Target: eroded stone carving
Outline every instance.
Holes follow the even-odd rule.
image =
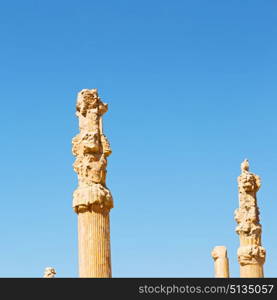
[[[44,272],[44,276],[42,277],[47,278],[54,278],[56,274],[56,272],[54,268],[52,267],[46,267]]]
[[[214,247],[214,248],[211,254],[212,254],[213,259],[215,260],[219,258],[227,258],[227,250],[225,246],[218,246]]]
[[[238,258],[240,265],[259,264],[263,264],[265,259],[265,255],[266,253],[265,248],[255,245],[251,245],[249,246],[245,246],[239,247],[237,252]]]
[[[97,89],[87,90],[89,89],[83,89],[78,95],[76,109],[76,114],[79,119],[79,123],[80,133],[75,136],[72,141],[73,146],[72,151],[76,158],[73,167],[78,176],[78,180],[79,184],[73,195],[73,206],[76,213],[80,209],[93,209],[97,210],[102,209],[111,209],[113,206],[113,199],[110,191],[106,186],[106,176],[107,158],[112,152],[108,141],[103,133],[102,124],[102,116],[108,109],[107,104],[103,103],[98,95]]]
[[[240,237],[240,247],[238,250],[238,259],[241,266],[252,265],[258,265],[262,266],[265,260],[266,251],[261,245],[261,237],[262,227],[259,218],[259,209],[257,205],[257,200],[256,195],[261,185],[261,180],[259,176],[250,172],[249,169],[249,163],[246,158],[241,165],[241,174],[238,178],[239,200],[239,208],[235,212],[235,219],[238,224],[236,228],[236,232]],[[251,274],[255,277],[255,274]]]

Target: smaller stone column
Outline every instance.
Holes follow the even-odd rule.
[[[229,263],[227,255],[227,250],[225,246],[215,246],[211,254],[214,260],[214,267],[215,277],[218,278],[229,278]]]

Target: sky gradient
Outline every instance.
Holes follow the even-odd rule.
[[[72,209],[72,194],[77,185],[77,177],[72,168],[74,158],[71,152],[71,140],[78,132],[78,121],[75,115],[76,92],[84,88],[97,88],[103,101],[109,103],[109,111],[104,117],[104,132],[110,141],[113,152],[108,161],[107,185],[112,191],[115,206],[111,213],[112,266],[114,277],[213,277],[213,262],[210,252],[215,245],[225,245],[228,250],[231,277],[239,277],[239,267],[236,256],[239,240],[235,232],[234,210],[238,207],[237,177],[240,173],[240,164],[244,158],[249,158],[251,171],[261,176],[262,186],[257,195],[263,229],[262,242],[267,251],[265,277],[277,277],[277,155],[276,117],[277,99],[277,2],[272,0],[226,1],[219,0],[83,1],[27,1],[0,2],[0,85],[2,109],[1,119],[2,145],[0,149],[1,170],[0,174],[1,190],[0,231],[1,240],[0,277],[42,277],[45,266],[54,266],[58,277],[76,277],[78,273],[77,230],[77,216]]]

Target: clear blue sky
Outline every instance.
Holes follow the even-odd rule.
[[[226,245],[229,253],[231,277],[239,276],[236,254],[238,244],[233,213],[238,204],[236,179],[240,172],[240,163],[245,158],[249,158],[251,170],[261,176],[263,185],[258,195],[263,231],[263,244],[267,251],[265,276],[277,277],[277,136],[276,132],[277,88],[277,4],[275,0],[224,1],[220,0],[128,1],[26,1],[1,1],[0,16],[1,147],[0,151],[1,167],[0,254],[0,277],[41,277],[46,266],[55,266],[58,277],[74,277],[78,275],[77,252],[77,217],[71,208],[72,194],[77,184],[77,177],[72,168],[71,140],[78,132],[78,123],[75,114],[76,93],[83,88],[98,88],[102,99],[109,104],[109,112],[105,115],[104,128],[114,152],[109,158],[107,183],[114,196],[115,206],[111,213],[111,229],[113,277],[213,277],[213,263],[210,253],[214,245]]]

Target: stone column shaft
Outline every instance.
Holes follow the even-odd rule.
[[[108,212],[104,213],[95,212],[92,210],[86,210],[85,212],[79,213],[78,218],[78,234],[79,256],[79,271],[80,277],[98,277],[102,278],[111,277],[111,262],[110,239],[110,225],[109,214]]]

